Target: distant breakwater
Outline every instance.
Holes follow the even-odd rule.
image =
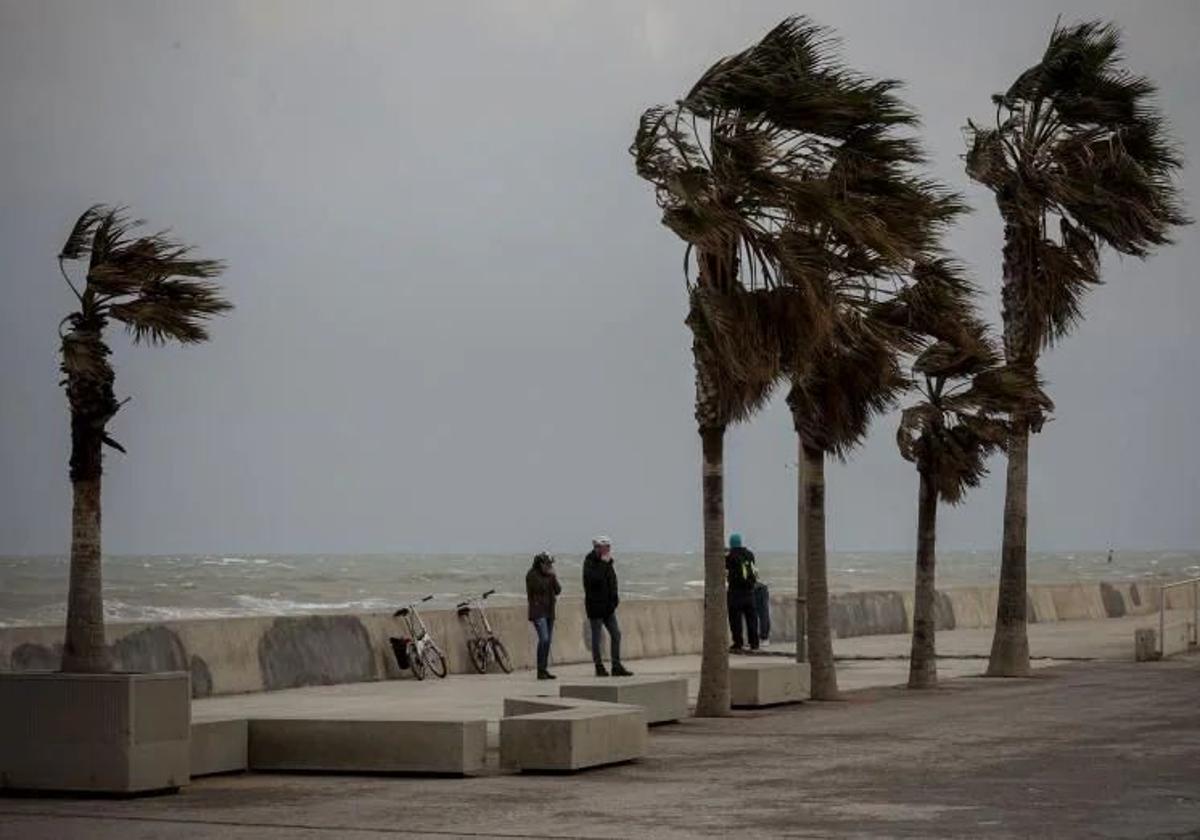
[[[305,686],[406,678],[393,661],[387,637],[403,634],[401,622],[386,612],[183,620],[157,623],[109,623],[108,637],[115,668],[136,671],[191,671],[194,697],[274,690]],[[625,659],[700,653],[704,612],[700,598],[628,600],[619,609]],[[1030,585],[1028,593],[1028,616],[1032,622],[1109,618],[1152,613],[1158,609],[1159,588],[1136,581]],[[838,638],[911,632],[913,599],[909,591],[861,591],[835,594],[831,600],[832,625]],[[58,667],[63,632],[61,626],[0,627],[0,670],[52,670]],[[935,602],[938,629],[991,627],[996,609],[996,587],[971,586],[941,589]],[[552,658],[558,663],[585,662],[592,658],[582,601],[567,599],[560,602]],[[489,609],[489,618],[518,668],[532,667],[534,648],[524,606],[509,605]],[[428,628],[447,654],[452,673],[471,672],[463,624],[453,609],[437,609],[422,613]],[[772,597],[772,642],[787,642],[795,639],[795,599],[789,595]],[[1169,592],[1169,607],[1184,607],[1187,591]]]

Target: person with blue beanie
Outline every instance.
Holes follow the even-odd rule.
[[[747,636],[750,649],[756,651],[759,647],[758,622],[755,611],[754,592],[757,581],[757,573],[754,554],[744,546],[742,536],[738,533],[732,533],[729,539],[729,550],[726,556],[728,614],[733,643],[731,652],[741,652],[744,647],[744,641]],[[743,623],[747,632],[743,636]]]

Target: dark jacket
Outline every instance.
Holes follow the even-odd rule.
[[[543,618],[554,619],[556,612],[556,603],[557,597],[561,592],[561,587],[554,572],[548,569],[542,564],[536,561],[526,574],[526,582],[528,602],[528,617],[531,622]]]
[[[602,561],[596,552],[592,551],[586,557],[583,564],[583,582],[585,597],[585,607],[588,618],[603,619],[614,613],[619,604],[618,583],[613,561]]]
[[[740,596],[748,596],[752,595],[757,578],[754,553],[747,548],[741,546],[730,549],[726,556],[727,584],[730,593]]]

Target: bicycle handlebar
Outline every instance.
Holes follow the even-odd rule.
[[[485,599],[491,595],[495,593],[496,589],[491,589],[482,594],[481,599]]]
[[[433,600],[434,596],[433,595],[429,595],[421,599],[421,603]]]

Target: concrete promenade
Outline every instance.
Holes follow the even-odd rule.
[[[943,659],[939,664],[946,682],[938,691],[918,693],[884,686],[904,680],[907,637],[871,637],[838,641],[839,656],[855,657],[839,664],[846,700],[737,713],[722,720],[690,720],[652,730],[649,757],[637,763],[567,777],[511,775],[495,769],[471,779],[262,774],[201,778],[176,796],[136,800],[0,799],[0,840],[197,838],[201,840],[322,840],[397,837],[664,837],[727,836],[816,837],[1195,837],[1200,830],[1200,660],[1193,656],[1157,663],[1132,664],[1132,631],[1146,618],[1031,625],[1034,656],[1080,657],[1088,661],[1039,660],[1034,679],[981,680],[982,658]],[[331,710],[379,709],[382,703],[448,710],[450,702],[491,708],[489,697],[540,689],[527,672],[510,676],[460,677],[441,682],[340,686],[197,701],[196,717],[221,713],[220,703],[318,703]],[[967,630],[939,633],[939,649],[961,657],[984,656],[991,633]],[[636,662],[638,673],[687,673],[696,667],[694,656]]]

